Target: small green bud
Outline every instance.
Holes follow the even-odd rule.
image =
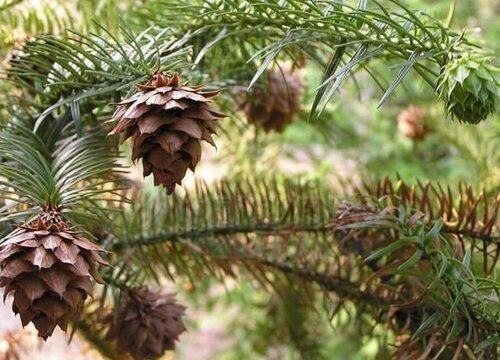
[[[495,77],[495,73],[498,69],[488,64],[488,58],[482,57],[475,55],[467,55],[451,61],[445,65],[438,82],[438,90],[440,98],[444,101],[447,114],[451,115],[453,119],[457,119],[461,122],[466,122],[472,124],[477,124],[486,119],[491,114],[495,112],[498,99],[497,87],[498,83]]]

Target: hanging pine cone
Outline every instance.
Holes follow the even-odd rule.
[[[103,250],[98,246],[77,234],[62,217],[56,209],[45,209],[42,213],[26,224],[22,226],[20,231],[14,233],[4,242],[0,246],[0,286],[4,287],[4,299],[9,293],[13,294],[13,311],[20,316],[23,327],[32,322],[38,331],[39,336],[46,340],[52,333],[57,325],[66,332],[69,321],[75,319],[81,311],[84,301],[91,292],[92,278],[101,284],[103,281],[96,270],[97,264],[108,265],[99,254]]]
[[[472,55],[468,55],[451,61],[445,66],[439,79],[438,91],[445,104],[445,109],[452,117],[464,122],[472,124],[477,124],[484,120],[491,114],[495,112],[498,101],[498,81],[495,74],[499,70],[488,64],[490,59]]]
[[[23,50],[27,42],[34,40],[31,36],[27,35],[16,38],[12,43],[12,46],[10,50],[6,55],[1,64],[4,68],[8,69],[18,62],[20,58],[26,57],[27,55]]]
[[[260,126],[267,132],[273,131],[282,132],[292,121],[294,116],[300,109],[300,98],[304,88],[301,77],[301,71],[297,69],[291,69],[284,65],[267,69],[267,82],[260,87],[256,87],[249,95],[244,105],[244,111],[249,122]]]
[[[338,241],[339,249],[343,254],[348,254],[352,253],[360,255],[364,258],[368,256],[377,245],[380,240],[381,236],[369,229],[352,227],[348,225],[373,216],[377,213],[371,206],[364,204],[353,204],[343,201],[335,212],[332,221],[332,227],[333,233]]]
[[[205,91],[200,87],[192,87],[182,86],[178,75],[169,76],[164,73],[157,72],[150,81],[143,85],[136,85],[138,92],[131,97],[117,104],[118,108],[113,116],[116,124],[110,134],[123,133],[123,141],[132,136],[132,160],[143,159],[143,177],[153,174],[155,186],[162,184],[170,195],[174,191],[176,184],[180,185],[189,167],[193,172],[201,157],[201,139],[215,146],[211,135],[215,133],[215,121],[226,116],[215,111],[208,103],[220,91]]]
[[[32,48],[38,45],[44,45],[43,40],[26,34],[25,36],[18,38],[14,43],[11,50],[3,61],[1,65],[5,68],[7,77],[15,82],[22,82],[30,86],[30,88],[24,87],[25,91],[29,91],[34,94],[37,91],[41,91],[40,79],[48,76],[50,67],[54,64],[54,60],[47,52],[43,52],[46,56],[43,62],[35,59],[41,50],[34,51]]]
[[[422,108],[414,105],[410,105],[398,115],[397,122],[398,120],[398,129],[401,134],[406,137],[415,140],[421,140],[427,135],[428,129],[425,124],[425,110]]]
[[[173,294],[163,294],[158,291],[152,291],[145,286],[127,291],[122,297],[117,313],[108,315],[107,321],[111,323],[107,336],[107,340],[116,340],[119,352],[129,353],[137,360],[160,358],[166,350],[173,350],[180,334],[186,330],[181,318],[185,310],[184,306],[177,304]]]

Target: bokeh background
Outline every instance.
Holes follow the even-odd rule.
[[[497,114],[478,126],[461,125],[446,118],[441,104],[426,84],[416,77],[409,76],[399,89],[381,109],[376,109],[381,92],[366,74],[359,74],[355,82],[349,81],[328,106],[319,122],[309,122],[307,118],[322,71],[307,63],[300,75],[305,88],[301,108],[284,132],[267,134],[247,125],[243,115],[230,119],[223,127],[224,135],[217,140],[217,151],[207,146],[196,174],[197,179],[204,179],[209,183],[224,177],[251,174],[259,176],[271,173],[293,174],[306,179],[325,179],[333,186],[340,186],[343,180],[359,185],[363,180],[398,174],[409,182],[425,179],[455,184],[464,181],[496,193],[500,185],[500,118]],[[285,299],[273,293],[263,292],[251,281],[235,281],[229,277],[223,284],[207,278],[198,284],[179,282],[175,284],[165,281],[165,289],[179,293],[180,300],[188,306],[187,316],[188,332],[182,335],[175,358],[180,360],[305,359],[317,358],[362,360],[374,359],[379,350],[377,338],[387,336],[382,329],[376,329],[372,337],[359,337],[347,312],[342,312],[329,319],[323,311],[301,310],[299,299],[292,297]],[[103,11],[108,7],[126,9],[134,1],[50,0],[20,1],[16,8],[24,22],[0,18],[0,55],[7,60],[9,52],[19,41],[35,32],[58,31],[48,20],[54,14],[78,27],[86,26],[92,18],[107,24],[118,24],[120,11]],[[100,355],[76,333],[70,345],[68,337],[59,331],[45,343],[40,342],[30,325],[23,330],[11,311],[9,300],[0,307],[0,359],[101,359]],[[457,0],[451,27],[458,31],[465,29],[469,37],[489,48],[497,66],[500,47],[500,0]],[[448,0],[405,0],[407,7],[422,10],[444,22],[449,15],[452,2]],[[135,187],[153,192],[150,181],[143,182],[139,168],[133,168],[129,176]],[[385,85],[399,71],[381,66],[380,72],[389,75],[379,80]],[[194,176],[188,175],[183,184],[188,188],[194,184]],[[27,21],[30,15],[34,23]]]

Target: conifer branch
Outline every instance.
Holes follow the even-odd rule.
[[[137,8],[130,19],[138,24],[152,23],[170,27],[179,34],[192,33],[190,43],[193,47],[194,63],[204,67],[218,68],[217,72],[222,79],[235,78],[235,73],[242,73],[242,64],[248,63],[254,67],[252,78],[245,82],[250,87],[255,83],[269,65],[279,59],[290,59],[295,63],[307,59],[317,60],[324,71],[322,82],[318,85],[316,97],[311,110],[313,115],[318,109],[320,114],[349,74],[367,67],[371,69],[373,60],[381,59],[385,62],[401,62],[399,72],[384,93],[378,106],[382,105],[413,69],[435,90],[438,84],[438,76],[451,58],[459,57],[470,51],[477,52],[477,45],[470,43],[465,37],[446,28],[437,20],[422,12],[414,13],[401,3],[393,0],[389,6],[375,2],[369,5],[361,0],[355,8],[343,2],[291,1],[249,1],[215,2],[203,0],[183,6],[169,0],[156,0],[143,7]],[[232,59],[220,60],[232,48]],[[324,63],[324,54],[330,54],[330,62]],[[161,14],[173,14],[168,19]]]
[[[259,196],[255,204],[270,204],[265,215],[250,211],[247,217],[241,217],[244,208],[257,210],[266,206],[254,207],[242,200],[235,185],[228,183],[220,184],[216,191],[200,188],[196,196],[192,193],[183,199],[175,198],[167,206],[170,217],[163,218],[161,208],[151,204],[157,217],[153,228],[142,222],[122,230],[121,235],[115,233],[109,248],[132,257],[128,271],[138,271],[147,277],[167,269],[166,276],[174,277],[184,274],[191,278],[204,275],[250,276],[260,282],[264,288],[273,287],[275,273],[300,279],[306,284],[315,284],[321,292],[334,294],[329,301],[340,303],[347,302],[368,306],[373,316],[385,318],[395,334],[416,333],[419,340],[400,344],[399,353],[416,354],[439,351],[434,346],[426,348],[430,337],[438,338],[449,331],[451,318],[461,330],[450,337],[446,346],[454,349],[461,342],[477,348],[477,341],[486,341],[500,330],[490,292],[500,291],[500,286],[491,276],[491,270],[499,258],[492,247],[477,248],[475,234],[492,235],[496,228],[495,200],[486,203],[483,196],[475,197],[469,187],[462,185],[463,198],[449,204],[447,192],[439,190],[439,185],[412,187],[400,181],[393,183],[386,178],[377,186],[358,191],[358,204],[343,203],[336,208],[333,201],[320,207],[330,218],[326,223],[321,216],[312,217],[304,208],[325,196],[316,197],[312,195],[326,191],[320,184],[288,186],[287,201],[276,202],[283,190],[278,181],[273,184],[254,185],[246,197]],[[281,219],[288,209],[293,209],[294,222],[273,222],[269,214]],[[204,218],[211,224],[202,231],[197,230],[181,232],[181,228],[203,229],[195,220]],[[483,263],[485,267],[471,269],[470,261]],[[476,335],[476,340],[467,335],[466,328],[472,328]],[[212,206],[210,215],[198,212],[207,207]],[[176,228],[177,232],[160,230],[163,226]],[[264,188],[274,188],[282,190],[267,194]],[[245,225],[245,219],[257,219],[251,226]],[[489,212],[484,223],[472,219],[484,218],[484,212]],[[447,215],[450,210],[459,220]],[[158,264],[158,259],[163,259],[164,265]],[[461,305],[451,306],[455,302]]]

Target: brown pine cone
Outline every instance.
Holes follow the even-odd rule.
[[[91,294],[92,280],[103,283],[96,269],[99,264],[108,265],[101,257],[99,253],[103,251],[100,247],[76,233],[55,209],[45,209],[42,213],[26,224],[18,231],[9,236],[7,240],[0,245],[0,286],[4,287],[4,299],[9,293],[13,294],[13,311],[20,316],[23,327],[31,321],[38,331],[40,337],[46,340],[57,326],[66,332],[69,321],[77,318],[80,313],[87,296]]]
[[[145,286],[129,290],[122,296],[121,301],[116,313],[109,315],[106,320],[111,323],[107,336],[107,340],[116,340],[119,352],[130,353],[135,360],[152,359],[161,357],[166,350],[173,350],[180,334],[186,330],[181,318],[185,310],[184,306],[177,304],[173,294],[163,294],[158,291],[152,291]]]
[[[116,122],[115,126],[110,134],[123,133],[123,141],[132,136],[132,160],[143,159],[143,177],[153,174],[155,186],[162,184],[170,195],[174,191],[176,184],[180,185],[189,167],[193,172],[201,157],[201,139],[215,146],[211,135],[215,133],[215,121],[226,116],[212,109],[209,103],[220,91],[203,91],[201,86],[195,87],[182,86],[178,75],[169,76],[164,73],[157,72],[150,81],[143,85],[136,85],[138,92],[131,97],[119,103],[113,118]]]
[[[254,90],[250,92],[244,106],[244,111],[249,122],[259,125],[267,132],[274,131],[281,132],[291,123],[295,114],[300,111],[300,98],[304,88],[301,77],[301,71],[297,69],[292,70],[284,66],[269,68],[267,71],[267,81],[260,88],[256,86]]]
[[[406,137],[412,139],[416,140],[420,140],[424,138],[428,132],[428,129],[425,124],[424,120],[426,115],[424,109],[420,107],[414,105],[410,105],[398,115],[398,129],[401,134]]]

